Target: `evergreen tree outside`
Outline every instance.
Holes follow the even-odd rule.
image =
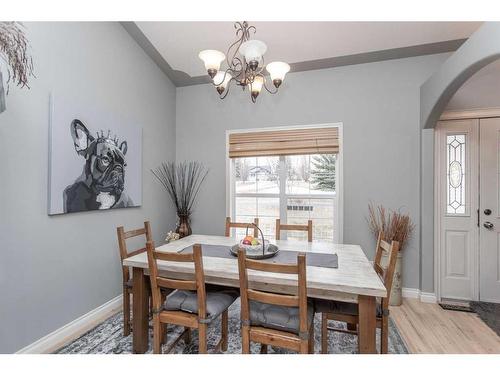
[[[311,161],[314,167],[311,171],[311,183],[315,185],[315,189],[325,191],[335,191],[335,174],[336,154],[322,154],[320,155],[315,155]]]

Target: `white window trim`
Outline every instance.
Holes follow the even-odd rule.
[[[233,164],[229,156],[229,135],[233,133],[246,133],[266,131],[275,131],[295,129],[320,128],[337,128],[339,140],[339,152],[337,155],[337,166],[336,173],[338,177],[336,181],[337,214],[333,224],[337,229],[336,233],[338,238],[334,239],[334,243],[343,243],[343,224],[344,208],[343,199],[344,195],[343,184],[343,122],[331,123],[307,125],[301,125],[243,129],[236,129],[226,130],[226,216],[233,217],[234,208],[233,203],[231,198],[234,194],[234,189]],[[263,197],[280,197],[281,194],[262,194]],[[300,195],[287,194],[288,197],[300,197]],[[316,196],[321,199],[321,193]],[[257,194],[251,194],[252,198]],[[285,171],[282,167],[279,169]]]

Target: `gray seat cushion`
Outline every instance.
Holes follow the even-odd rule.
[[[329,300],[315,299],[314,302],[315,311],[321,313],[335,313],[347,315],[357,316],[359,313],[358,304],[354,303],[342,302]],[[376,313],[377,317],[382,317],[382,307],[380,303],[377,303],[376,309]]]
[[[238,298],[238,294],[229,290],[228,291],[206,292],[206,309],[207,315],[205,319],[212,320],[218,317],[221,313],[229,308],[234,301]],[[183,290],[176,290],[167,297],[164,306],[164,310],[175,311],[179,310],[190,313],[197,314],[198,312],[198,302],[197,293],[195,292]]]
[[[257,326],[285,331],[297,334],[299,333],[299,307],[287,307],[263,303],[250,300],[249,302],[250,316],[250,325]],[[312,304],[308,302],[307,320],[308,318],[308,327],[311,325],[314,314],[314,309]]]

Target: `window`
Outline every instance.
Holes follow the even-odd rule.
[[[338,242],[337,186],[338,156],[333,154],[321,154],[239,157],[232,158],[230,163],[232,187],[231,206],[231,215],[237,222],[252,222],[254,217],[259,217],[259,225],[266,237],[271,239],[275,238],[275,222],[279,217],[284,223],[293,224],[306,224],[309,219],[313,220],[313,239],[330,242]],[[287,233],[283,230],[282,239],[295,240],[307,240],[307,233],[291,231]],[[243,236],[246,229],[235,229],[235,236]]]
[[[465,179],[466,157],[466,134],[456,134],[452,135],[447,135],[447,144],[446,148],[447,154],[447,207],[446,211],[448,215],[464,215],[466,212],[466,194]]]

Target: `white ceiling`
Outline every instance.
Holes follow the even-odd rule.
[[[293,63],[378,51],[467,38],[480,26],[482,22],[248,22],[257,27],[257,33],[251,38],[263,40],[269,48],[265,56],[267,62],[278,60]],[[192,77],[206,75],[202,62],[198,57],[199,51],[206,49],[216,49],[225,53],[230,44],[236,39],[232,22],[136,22],[139,28],[165,60],[169,63],[172,69],[184,72]]]

